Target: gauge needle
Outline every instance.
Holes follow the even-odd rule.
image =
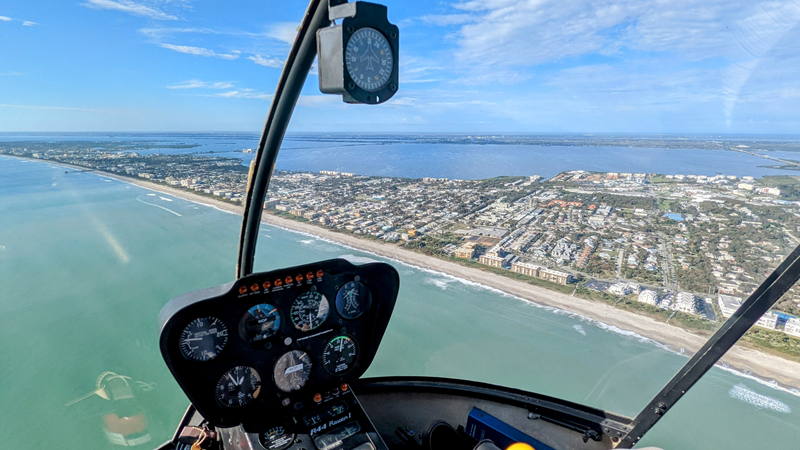
[[[234,384],[234,385],[238,385],[237,380],[233,378],[233,376],[229,373],[228,372],[228,376]]]
[[[196,341],[203,340],[202,336],[201,338],[188,338],[184,339],[185,342],[194,341]]]

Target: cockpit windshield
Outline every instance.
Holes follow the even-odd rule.
[[[400,291],[391,321],[366,377],[429,376],[481,382],[548,395],[634,418],[800,243],[800,8],[795,2],[561,2],[514,0],[385,1],[389,20],[400,29],[399,84],[389,100],[379,105],[354,105],[322,93],[318,62],[311,67],[282,143],[263,202],[253,272],[334,259],[389,262],[400,274]],[[227,282],[237,278],[237,248],[251,165],[260,148],[260,132],[306,7],[305,2],[219,4],[200,0],[88,0],[83,3],[16,4],[0,7],[0,12],[0,202],[0,384],[0,428],[7,448],[151,448],[170,438],[188,402],[160,358],[156,316],[166,301],[182,293]],[[793,448],[800,438],[800,290],[793,286],[642,441],[664,448]],[[383,53],[351,67],[350,77],[374,64],[392,67]]]

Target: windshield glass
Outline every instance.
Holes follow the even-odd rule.
[[[257,272],[341,256],[355,263],[384,260],[399,270],[402,289],[388,330],[368,376],[435,376],[485,382],[549,395],[631,416],[635,416],[721,324],[800,241],[798,74],[799,8],[793,2],[576,3],[501,1],[388,2],[389,20],[401,28],[400,87],[394,98],[379,106],[350,105],[319,91],[316,65],[312,68],[281,150],[264,207],[255,267]],[[303,14],[304,1],[265,8],[256,1],[224,6],[205,1],[89,1],[80,4],[16,5],[0,12],[0,82],[0,327],[3,393],[0,420],[9,448],[153,446],[169,438],[188,403],[159,356],[156,315],[166,301],[182,293],[232,281],[248,171],[280,72]],[[800,439],[800,298],[794,288],[645,438],[643,443],[668,448],[788,447]]]

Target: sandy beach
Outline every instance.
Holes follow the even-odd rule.
[[[497,289],[525,300],[576,314],[600,322],[609,326],[632,332],[660,343],[675,351],[683,351],[688,355],[694,354],[705,343],[706,338],[677,327],[631,312],[615,308],[604,303],[581,299],[478,269],[461,265],[404,249],[394,244],[365,239],[307,223],[292,220],[264,213],[262,223],[314,235],[355,248],[400,261],[410,265],[435,271]],[[747,373],[764,381],[773,380],[783,387],[800,389],[800,362],[737,345],[720,360],[731,368]],[[98,171],[93,171],[97,174],[197,203],[205,204],[236,214],[242,214],[242,206],[205,196],[183,189],[175,188],[152,182]],[[84,167],[60,164],[77,170],[86,171]],[[51,161],[37,161],[59,164]]]
[[[400,261],[415,266],[432,270],[490,287],[535,303],[556,308],[592,319],[623,330],[630,331],[658,342],[675,351],[684,350],[686,354],[693,354],[705,343],[706,338],[677,327],[631,312],[615,308],[607,304],[574,297],[474,268],[464,266],[404,249],[394,244],[359,238],[353,235],[337,232],[329,229],[268,214],[263,214],[263,223],[314,235],[355,248]],[[800,389],[800,362],[752,349],[736,346],[720,360],[731,368],[746,372],[765,381],[773,380],[783,387]],[[186,191],[142,180],[101,173],[106,176],[188,200],[194,202],[207,204],[240,215],[243,207]]]

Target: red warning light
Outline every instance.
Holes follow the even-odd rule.
[[[246,294],[247,292],[247,287],[245,286],[241,286],[239,289],[239,293],[242,294]]]

